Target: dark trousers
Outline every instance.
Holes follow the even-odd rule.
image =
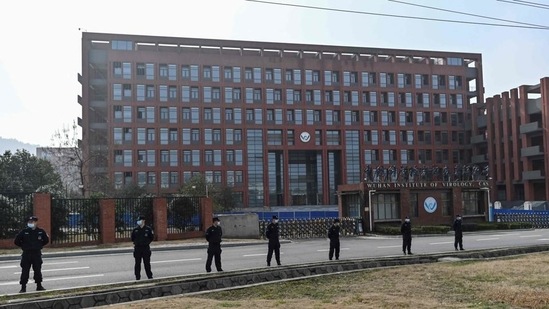
[[[272,258],[273,253],[274,251],[276,261],[279,266],[281,264],[280,259],[280,243],[276,242],[277,243],[269,243],[268,248],[267,260],[267,264],[270,265]]]
[[[412,239],[411,235],[404,235],[403,238],[403,242],[402,249],[404,253],[411,253],[411,247]]]
[[[23,252],[21,259],[20,265],[22,269],[22,272],[20,278],[20,285],[26,285],[29,279],[30,268],[32,267],[34,274],[33,280],[38,284],[43,281],[41,270],[42,263],[43,263],[40,252]]]
[[[139,280],[141,277],[141,261],[143,261],[144,267],[146,274],[149,279],[153,278],[153,276],[150,263],[151,253],[150,247],[137,247],[137,245],[134,249],[134,254],[135,262],[134,271],[136,279]]]
[[[463,250],[463,234],[461,233],[456,233],[455,235],[455,239],[454,246],[457,251],[458,247],[458,245],[460,249]]]
[[[220,244],[214,244],[210,243],[208,249],[207,254],[207,258],[205,267],[207,272],[211,272],[211,268],[212,260],[215,259],[215,264],[217,271],[222,271],[221,258],[221,254],[222,250],[221,249]]]
[[[340,251],[340,244],[339,240],[337,241],[330,241],[329,256],[329,260],[332,260],[334,255],[334,250],[335,252],[335,258],[338,259],[339,259]]]

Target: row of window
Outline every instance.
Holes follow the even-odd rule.
[[[342,104],[354,106],[361,104],[367,106],[377,106],[377,105],[394,107],[396,104],[407,107],[419,107],[430,108],[431,104],[440,108],[452,107],[457,108],[463,108],[463,94],[396,92],[356,91],[320,90],[280,89],[244,88],[244,101],[242,97],[242,89],[230,87],[202,87],[202,96],[200,96],[199,86],[181,86],[181,102],[220,103],[244,103],[279,104],[284,103],[290,105],[301,103],[307,103],[318,105],[322,104],[339,106]],[[136,89],[136,96],[133,98],[132,84],[113,84],[112,101],[129,101],[136,100],[137,102],[156,101],[156,88],[158,87],[159,94],[158,101],[163,102],[177,102],[178,86],[158,85],[160,86],[137,84]],[[222,99],[222,88],[224,93]]]
[[[338,125],[342,124],[349,125],[375,125],[390,126],[395,125],[406,126],[414,125],[423,126],[463,126],[465,114],[454,112],[396,111],[317,110],[309,109],[305,110],[299,109],[264,109],[258,108],[254,109],[228,108],[203,108],[195,107],[191,108],[163,107],[158,108],[152,107],[138,107],[115,105],[113,109],[114,122],[135,123],[156,123],[157,119],[161,123],[167,123],[198,124],[202,122],[210,124],[221,124],[223,119],[225,124],[238,124],[247,123],[260,125],[267,124],[284,125],[282,124],[299,125],[305,124],[310,125]],[[132,111],[136,111],[135,120]]]
[[[204,129],[202,134],[199,128],[186,128],[181,130],[174,128],[137,128],[137,145],[179,145],[181,140],[181,145],[218,145],[222,144],[229,145],[242,145],[242,129],[225,129],[225,139],[222,141],[222,129]],[[363,142],[369,145],[397,145],[397,136],[399,145],[414,145],[418,143],[424,145],[438,144],[447,145],[453,144],[466,145],[466,133],[459,131],[420,130],[416,131],[408,130],[364,130],[363,135]],[[284,143],[284,130],[267,129],[267,145],[295,145],[296,135],[294,130],[286,130]],[[327,145],[342,145],[342,140],[340,130],[325,130],[325,137],[322,130],[316,130],[312,141],[316,146]],[[131,145],[135,143],[133,129],[116,127],[113,130],[113,142],[117,145]],[[157,131],[159,135],[157,144]]]
[[[244,67],[242,75],[242,67],[234,66],[205,65],[201,66],[195,64],[179,66],[175,64],[159,64],[157,73],[154,63],[135,63],[136,72],[135,79],[155,80],[157,74],[159,80],[205,82],[221,82],[223,77],[224,82],[240,83],[242,81],[259,84],[263,83],[272,84],[301,85],[350,86],[360,86],[365,87],[378,86],[383,88],[388,87],[426,89],[461,89],[464,84],[464,78],[458,75],[420,74],[381,72],[360,72],[356,71],[312,70],[307,69],[303,70],[295,68],[287,69],[276,68]],[[112,62],[112,73],[115,78],[130,79],[134,78],[132,71],[132,62]],[[180,73],[178,77],[178,68]]]
[[[198,175],[205,176],[208,183],[217,184],[222,184],[222,171],[206,171],[205,174],[195,171],[186,171],[182,172],[183,183],[180,179],[180,172],[176,171],[168,171],[162,172],[150,171],[148,172],[138,172],[136,173],[137,182],[134,178],[134,172],[114,172],[114,184],[116,189],[120,189],[127,185],[136,183],[139,186],[156,186],[158,177],[160,180],[160,188],[167,189],[172,188],[179,188],[184,183],[188,182],[193,177]],[[225,184],[230,187],[241,186],[244,181],[244,172],[240,170],[230,170],[225,172]],[[241,192],[232,192],[236,194],[241,194]]]

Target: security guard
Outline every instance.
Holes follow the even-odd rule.
[[[221,254],[222,250],[220,245],[222,241],[222,230],[220,224],[220,219],[216,217],[212,219],[213,223],[212,226],[208,228],[205,234],[206,239],[208,242],[207,258],[205,267],[207,272],[211,272],[212,259],[215,258],[215,265],[218,272],[222,272],[223,271],[221,263]]]
[[[407,216],[402,224],[401,229],[401,233],[403,238],[403,242],[402,249],[404,254],[412,255],[411,249],[412,237],[412,229],[411,225],[410,218]]]
[[[339,260],[340,250],[340,220],[336,218],[333,222],[332,226],[329,228],[328,233],[328,237],[330,241],[329,256],[329,260],[332,260],[334,255],[334,250],[335,252],[335,256],[336,260]]]
[[[267,226],[265,234],[266,238],[269,240],[268,247],[267,262],[267,266],[270,266],[273,253],[275,253],[275,258],[277,262],[277,265],[281,265],[280,258],[280,250],[279,233],[278,218],[275,214],[272,217],[271,223]]]
[[[463,236],[462,221],[462,217],[458,214],[453,224],[453,229],[455,233],[455,237],[454,246],[456,251],[458,250],[458,246],[459,246],[459,250],[464,250],[463,245]]]
[[[38,217],[34,216],[27,217],[27,228],[26,228],[19,232],[14,241],[15,244],[23,250],[20,264],[22,271],[20,278],[21,290],[18,292],[22,293],[26,292],[26,285],[29,279],[30,268],[32,266],[34,274],[34,280],[37,286],[36,291],[44,291],[45,289],[42,285],[43,278],[41,271],[42,262],[41,251],[43,246],[49,243],[49,237],[45,231],[37,226]]]
[[[135,260],[134,272],[135,274],[136,280],[140,280],[141,276],[141,260],[143,260],[145,271],[148,279],[153,279],[153,275],[151,269],[150,261],[151,253],[150,244],[154,238],[154,233],[151,227],[145,225],[145,216],[139,216],[137,223],[138,226],[133,230],[131,235],[131,239],[134,244],[134,253],[133,253]]]

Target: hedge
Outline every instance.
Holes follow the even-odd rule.
[[[487,223],[465,223],[462,225],[463,231],[472,231],[495,230],[524,229],[534,228],[531,223],[523,222],[515,222],[509,223],[497,222],[491,223],[485,222]],[[412,227],[412,234],[418,235],[423,234],[446,234],[453,229],[451,226],[443,225],[438,225],[434,226],[424,226]],[[374,228],[377,233],[389,235],[401,235],[400,226],[392,225],[379,225]]]

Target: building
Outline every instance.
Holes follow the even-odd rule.
[[[546,132],[549,122],[549,77],[543,77],[538,85],[524,85],[486,99],[486,103],[475,106],[478,121],[476,129],[471,139],[474,149],[473,159],[489,162],[490,173],[492,177],[493,192],[492,199],[499,201],[546,201],[549,196],[549,183],[544,179],[549,172],[548,158],[549,154],[543,150],[548,148],[548,136]]]
[[[472,112],[472,104],[483,101],[481,54],[448,52],[257,42],[91,33],[82,33],[82,95],[79,99],[82,106],[83,149],[86,157],[95,156],[97,160],[87,160],[90,175],[106,180],[106,185],[120,188],[129,184],[138,184],[157,194],[174,192],[194,174],[204,174],[209,183],[231,186],[243,207],[337,205],[340,185],[362,183],[366,166],[456,165],[470,163],[472,148],[469,142],[477,115]],[[362,204],[348,208],[347,213],[354,216],[361,214]],[[97,191],[95,180],[87,179],[84,184]]]

